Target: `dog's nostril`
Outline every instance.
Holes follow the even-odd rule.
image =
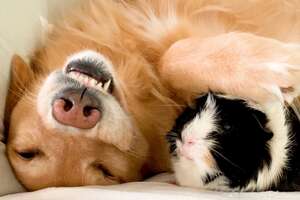
[[[91,116],[93,111],[95,110],[98,111],[98,109],[94,107],[90,106],[85,106],[83,109],[83,113],[85,117],[87,117]]]
[[[67,99],[62,98],[62,99],[64,102],[64,108],[63,106],[64,111],[68,112],[69,111],[72,109],[73,105],[72,101],[71,101]]]
[[[58,97],[53,101],[52,108],[52,114],[56,121],[64,125],[72,126],[72,127],[84,129],[88,129],[92,128],[100,121],[101,117],[101,107],[96,97],[93,96],[88,90],[84,90],[85,92],[83,96],[82,90],[77,89],[70,89],[65,91]]]

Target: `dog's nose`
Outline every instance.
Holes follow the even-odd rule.
[[[70,90],[62,92],[54,101],[52,107],[52,112],[54,117],[59,123],[77,128],[84,129],[89,129],[94,127],[99,121],[101,117],[100,108],[99,102],[98,102],[96,97],[86,92],[87,88],[83,90]]]

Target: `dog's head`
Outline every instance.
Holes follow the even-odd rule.
[[[58,186],[99,185],[113,184],[141,179],[141,171],[146,158],[148,145],[132,115],[132,110],[128,109],[129,104],[125,101],[126,89],[122,88],[118,74],[112,63],[102,54],[89,50],[84,50],[65,57],[64,61],[60,66],[56,66],[51,69],[45,66],[45,72],[38,71],[32,66],[28,66],[18,57],[14,58],[12,64],[13,69],[11,85],[8,100],[7,113],[11,113],[9,122],[8,157],[18,178],[28,189],[32,190],[50,186]]]
[[[59,24],[53,26],[40,47],[36,49],[30,60],[29,66],[16,56],[12,63],[12,76],[10,90],[7,101],[7,118],[9,133],[7,143],[7,153],[12,166],[17,176],[26,188],[33,190],[50,186],[66,186],[117,183],[138,180],[147,176],[170,169],[170,162],[164,135],[171,127],[178,113],[177,103],[171,97],[175,96],[160,78],[157,66],[165,45],[170,38],[160,42],[155,42],[144,33],[134,17],[128,14],[131,7],[117,1],[93,1],[80,5],[78,9],[74,9],[68,17],[61,19]]]

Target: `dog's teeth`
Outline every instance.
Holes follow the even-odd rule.
[[[84,80],[85,82],[84,83],[88,85],[89,85],[90,79],[90,77],[86,76],[85,76]]]
[[[72,71],[69,75],[71,78],[76,79],[76,74],[73,72]]]
[[[97,81],[96,80],[92,78],[90,81],[91,81],[91,85],[94,86],[98,85],[97,84]]]
[[[111,80],[110,80],[106,82],[103,86],[104,91],[106,91],[107,92],[110,86],[111,82]]]
[[[99,90],[103,90],[102,85],[103,85],[102,82],[100,82],[96,85]]]
[[[99,82],[93,78],[84,74],[77,72],[73,71],[75,72],[70,72],[69,75],[72,78],[76,80],[82,84],[83,84],[89,87],[94,87],[98,89],[99,90],[107,92],[109,89],[111,82],[111,80],[110,80],[103,84],[102,82]]]
[[[78,80],[82,83],[84,83],[85,79],[85,76],[81,74],[80,74],[78,78]]]

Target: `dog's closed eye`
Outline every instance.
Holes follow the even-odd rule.
[[[102,173],[104,177],[111,179],[115,179],[115,177],[111,172],[111,171],[106,168],[106,167],[101,164],[97,163],[96,163],[92,165],[94,166],[93,167],[97,170],[101,171],[101,173]]]
[[[17,150],[15,151],[18,156],[19,157],[23,160],[28,161],[30,161],[39,156],[43,155],[43,153],[38,149],[29,149],[27,150],[17,151]]]

